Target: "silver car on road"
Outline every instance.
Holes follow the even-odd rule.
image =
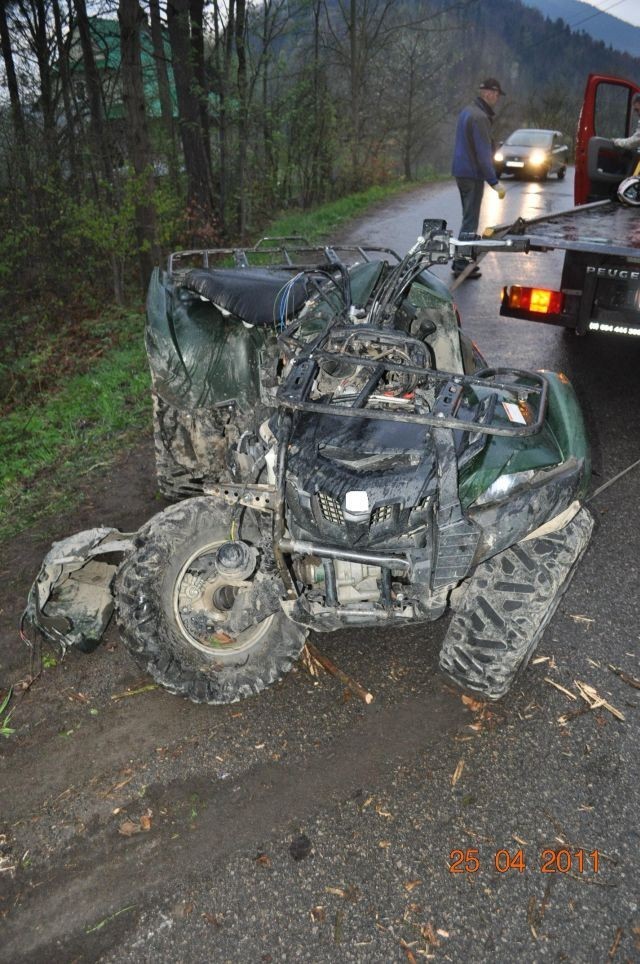
[[[504,174],[512,174],[516,177],[544,180],[551,174],[556,174],[559,180],[564,178],[568,161],[569,149],[565,136],[560,131],[536,129],[519,129],[512,133],[494,154],[494,163],[497,176],[500,177]]]

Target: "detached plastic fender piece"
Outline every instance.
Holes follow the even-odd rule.
[[[101,561],[98,557],[119,554],[124,558],[133,548],[134,533],[123,533],[111,527],[99,527],[83,531],[53,544],[46,556],[30,590],[23,620],[27,620],[48,639],[60,645],[63,652],[71,645],[89,653],[98,645],[109,623],[114,607],[112,588],[114,578],[122,559],[117,564],[110,559]]]

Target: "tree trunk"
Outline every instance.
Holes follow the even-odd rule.
[[[49,57],[49,39],[47,33],[47,13],[44,0],[35,0],[34,7],[33,41],[34,51],[37,59],[40,85],[40,103],[42,115],[48,170],[52,176],[58,173],[56,142],[55,117],[52,95],[51,68]]]
[[[59,67],[60,81],[66,128],[66,135],[71,178],[75,183],[79,182],[81,175],[76,149],[76,138],[75,123],[71,95],[71,83],[68,54],[68,48],[65,43],[63,33],[62,17],[60,9],[59,0],[51,0],[54,19],[57,57]]]
[[[82,52],[84,74],[87,86],[89,105],[91,136],[94,159],[100,172],[108,185],[112,186],[113,176],[110,149],[104,120],[101,84],[95,61],[90,29],[85,0],[74,0]]]
[[[235,0],[228,0],[228,5],[226,30],[221,32],[220,27],[223,18],[218,0],[214,0],[214,28],[217,75],[216,89],[219,97],[218,136],[219,167],[218,174],[220,217],[223,233],[227,236],[229,224],[229,146],[229,120],[227,107],[232,49],[232,40],[235,28]]]
[[[245,33],[246,25],[246,0],[236,0],[235,42],[237,59],[237,76],[239,107],[238,138],[238,207],[240,236],[244,239],[247,227],[248,200],[246,186],[246,175],[248,148],[248,117],[247,84],[246,39]]]
[[[412,180],[413,129],[414,121],[414,102],[416,94],[415,87],[415,73],[414,52],[409,58],[408,74],[409,80],[409,84],[406,101],[406,117],[405,121],[406,127],[404,138],[403,162],[404,170],[404,175],[407,181]]]
[[[173,113],[173,104],[167,66],[167,56],[165,49],[160,13],[159,0],[149,0],[151,31],[162,121],[168,142],[167,158],[171,182],[177,191],[179,183],[175,127]]]
[[[349,32],[350,36],[350,88],[351,110],[351,188],[355,189],[359,184],[359,170],[358,151],[360,139],[359,135],[360,121],[360,98],[361,94],[360,87],[359,64],[359,44],[357,14],[357,0],[350,0]]]
[[[263,54],[262,77],[262,107],[261,111],[262,129],[262,151],[268,194],[268,203],[271,204],[273,200],[272,186],[275,181],[275,174],[273,160],[271,124],[269,93],[269,59],[267,55],[268,43],[268,29],[269,5],[266,1],[263,5],[262,42]]]
[[[32,181],[25,126],[14,61],[9,29],[6,16],[6,4],[0,0],[0,41],[5,68],[7,86],[10,100],[12,121],[17,148],[22,156],[20,166],[24,170],[27,187],[31,187]]]
[[[189,0],[168,0],[167,16],[179,113],[178,123],[182,142],[187,176],[187,198],[190,216],[195,226],[211,226],[214,210],[210,168],[201,126],[198,100],[193,96],[194,78],[191,64],[189,26]]]
[[[121,60],[123,100],[126,120],[126,134],[130,159],[138,179],[138,190],[143,191],[144,199],[139,196],[136,203],[135,219],[142,288],[146,289],[153,268],[159,261],[159,252],[156,241],[156,219],[153,198],[154,187],[151,164],[151,151],[146,119],[143,78],[142,72],[140,30],[145,21],[138,0],[120,0],[118,11],[120,30]]]
[[[204,0],[190,0],[191,34],[191,44],[193,59],[193,66],[197,92],[201,126],[205,148],[210,168],[211,162],[210,130],[208,100],[209,86],[206,73],[204,48],[203,15]]]

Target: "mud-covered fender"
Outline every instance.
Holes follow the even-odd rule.
[[[23,619],[29,622],[49,640],[59,644],[64,652],[71,645],[89,652],[97,646],[110,620],[114,607],[112,588],[114,577],[123,559],[133,548],[134,534],[124,533],[109,527],[98,527],[77,533],[53,544],[44,559],[38,574],[30,590]]]

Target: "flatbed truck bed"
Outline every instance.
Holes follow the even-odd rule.
[[[502,225],[489,229],[488,234],[506,239],[526,239],[530,251],[564,250],[565,254],[560,284],[557,290],[533,288],[516,284],[505,286],[502,293],[501,315],[573,328],[579,336],[591,331],[601,331],[610,334],[640,336],[640,208],[624,206],[616,200],[607,199],[577,206],[568,210],[528,220],[521,219],[510,225]]]

